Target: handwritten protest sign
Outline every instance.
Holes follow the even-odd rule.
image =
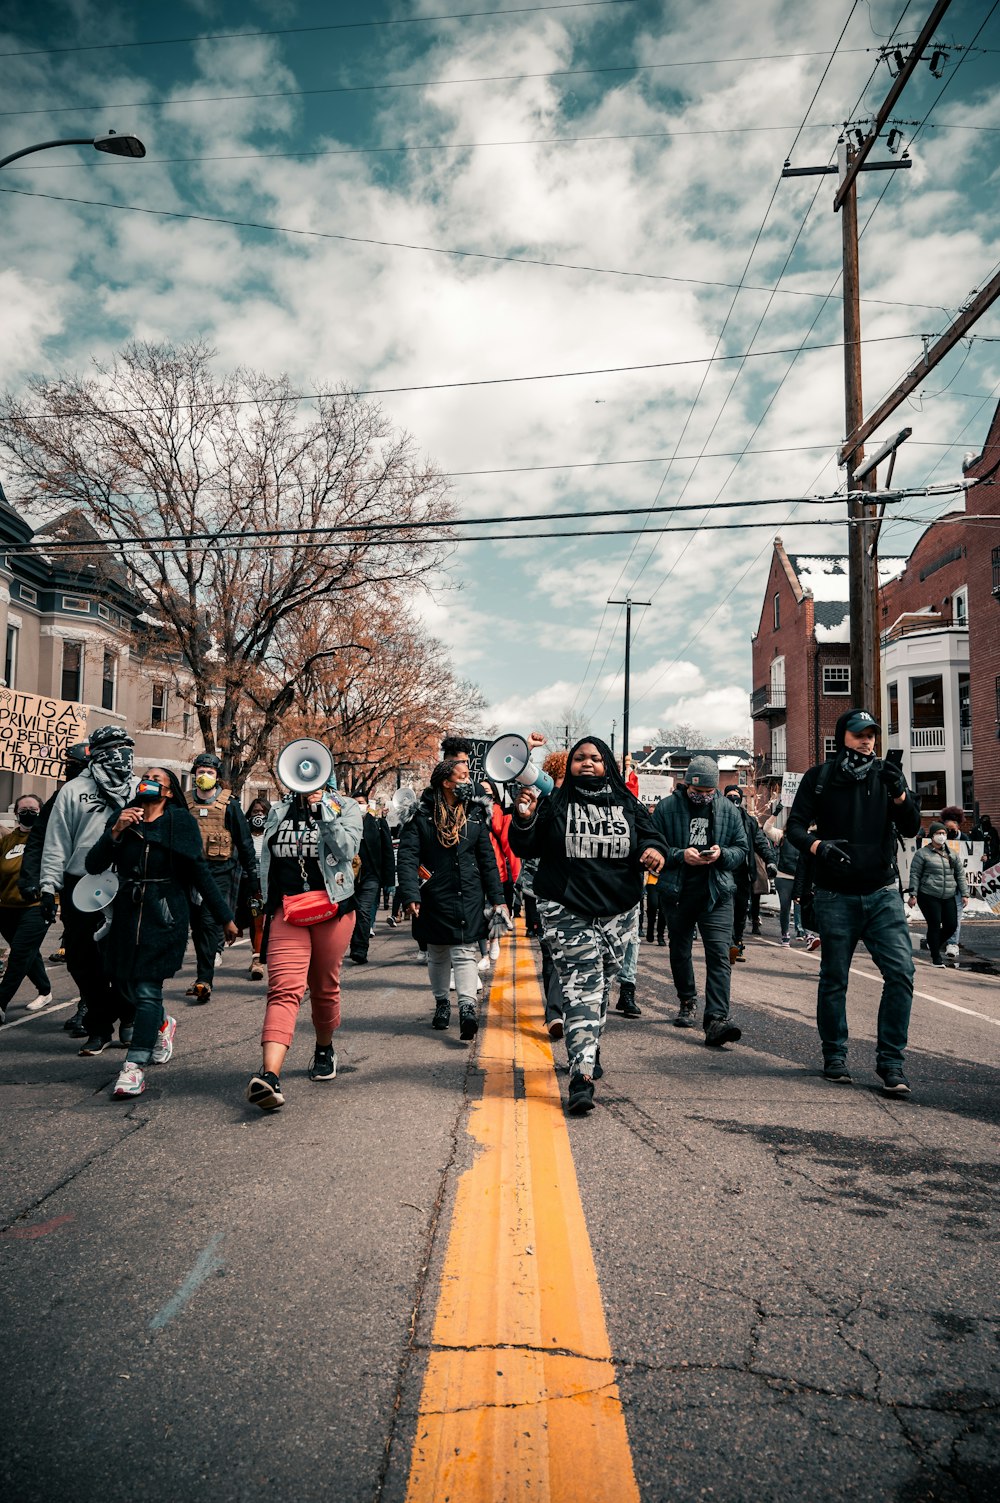
[[[25,775],[60,777],[64,752],[67,747],[86,738],[86,707],[76,703],[0,688],[0,767]]]
[[[994,913],[1000,914],[1000,865],[995,865],[982,871],[981,887],[982,897]]]
[[[782,775],[780,800],[784,809],[790,810],[802,778],[803,774],[795,772],[786,772]]]

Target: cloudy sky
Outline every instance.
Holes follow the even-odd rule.
[[[148,0],[138,6],[88,0],[7,0],[0,37],[0,155],[58,136],[134,131],[147,144],[147,160],[129,163],[68,147],[4,170],[0,387],[106,356],[127,339],[209,339],[223,368],[242,363],[288,373],[303,393],[337,381],[381,395],[385,413],[451,476],[460,516],[510,518],[457,548],[437,596],[421,605],[430,629],[449,642],[456,670],[478,682],[500,729],[576,715],[605,737],[621,714],[625,612],[608,598],[652,602],[633,612],[632,745],[677,720],[697,724],[713,737],[746,732],[751,650],[774,532],[795,552],[844,552],[843,504],[794,506],[795,497],[832,496],[843,481],[834,456],[843,432],[841,234],[832,176],[780,179],[781,168],[834,162],[841,126],[873,116],[892,82],[880,49],[907,48],[931,9],[930,0],[623,0],[573,5],[510,0]],[[899,101],[895,118],[913,168],[863,176],[859,195],[865,407],[889,391],[999,262],[1000,7],[991,0],[954,0],[940,27],[936,78],[927,57]],[[1000,316],[994,308],[886,427],[913,426],[894,479],[915,486],[960,480],[962,454],[980,448],[1000,392]],[[906,553],[921,524],[902,520],[884,529],[886,552]],[[932,518],[954,503],[941,497],[906,502],[904,516]],[[561,522],[517,521],[537,512],[560,514]]]

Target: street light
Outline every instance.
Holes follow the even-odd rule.
[[[105,135],[94,137],[66,138],[47,141],[20,150],[0,159],[0,169],[29,154],[51,148],[70,145],[82,145],[93,146],[96,150],[113,155],[131,158],[141,158],[145,156],[145,147],[139,138],[130,134],[119,135],[113,131]]]

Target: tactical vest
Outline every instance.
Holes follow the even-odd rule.
[[[210,861],[228,861],[232,857],[234,848],[231,834],[225,823],[227,807],[232,796],[230,792],[220,792],[218,797],[211,803],[203,804],[194,799],[191,810],[198,823],[203,842],[206,859]]]

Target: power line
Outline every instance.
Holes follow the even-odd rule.
[[[795,59],[823,54],[811,51],[789,53],[678,60],[645,64],[606,65],[599,67],[551,70],[509,75],[488,75],[457,78],[388,81],[317,88],[234,93],[218,96],[194,96],[113,104],[86,102],[82,104],[35,107],[29,109],[0,111],[0,118],[71,113],[84,109],[94,112],[159,109],[208,103],[243,102],[248,100],[323,96],[474,85],[501,82],[514,82],[626,73],[637,74],[685,68]]]
[[[0,53],[0,58],[65,54],[96,51],[118,50],[175,45],[193,42],[236,40],[259,37],[300,35],[304,34],[380,28],[402,25],[432,23],[619,5],[635,3],[635,0],[564,0],[564,3],[532,5],[522,7],[424,16],[413,16],[214,34],[201,34],[137,41],[108,42],[60,47],[36,48]]]

